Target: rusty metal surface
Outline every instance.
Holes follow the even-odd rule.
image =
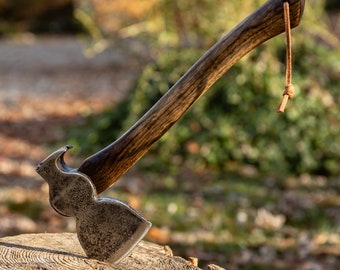
[[[66,146],[57,150],[41,162],[37,167],[37,171],[47,182],[49,186],[50,204],[58,213],[62,215],[76,218],[77,235],[80,243],[88,257],[104,261],[117,262],[132,251],[132,250],[148,231],[152,224],[132,208],[119,200],[107,197],[98,197],[94,186],[91,181],[87,176],[72,169],[66,166],[63,157],[65,152],[69,150],[72,146]]]

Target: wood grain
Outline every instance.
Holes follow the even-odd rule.
[[[169,255],[165,248],[159,245],[141,241],[131,254],[125,258],[119,263],[114,265],[112,264],[87,258],[81,247],[75,233],[65,233],[57,234],[47,233],[45,234],[26,234],[9,237],[0,238],[0,269],[5,270],[9,269],[18,270],[26,269],[36,270],[41,269],[50,270],[75,270],[79,269],[84,270],[96,269],[107,270],[168,270],[184,269],[189,270],[199,270],[200,268],[194,266],[182,258]]]
[[[77,170],[89,176],[96,187],[98,194],[111,186],[149,150],[152,145],[208,90],[210,86],[246,54],[267,40],[285,31],[283,0],[270,0],[253,13],[222,38],[199,59],[179,80],[141,119],[116,141],[102,150],[85,160]],[[295,27],[300,23],[304,6],[304,0],[289,0],[290,8],[291,28]]]

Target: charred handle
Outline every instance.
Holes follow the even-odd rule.
[[[79,168],[78,171],[89,175],[99,194],[111,186],[148,151],[153,144],[180,118],[199,97],[203,95],[212,84],[217,80],[241,58],[253,49],[267,40],[285,31],[283,7],[284,0],[269,0],[222,38],[201,57],[156,104],[125,133],[117,140],[107,147],[86,159]],[[290,8],[291,28],[296,27],[300,22],[304,7],[304,0],[289,0]]]

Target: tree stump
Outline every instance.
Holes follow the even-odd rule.
[[[144,241],[140,242],[130,255],[126,257],[117,264],[112,264],[87,258],[77,239],[77,235],[73,233],[46,233],[44,234],[24,234],[15,236],[0,238],[0,269],[13,269],[17,270],[24,269],[54,269],[63,270],[68,269],[73,270],[80,269],[84,270],[88,269],[113,270],[136,270],[155,269],[174,270],[178,269],[193,270],[200,270],[198,267],[180,257],[173,256],[171,250],[166,247]]]

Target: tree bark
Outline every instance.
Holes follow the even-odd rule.
[[[117,264],[112,264],[87,258],[79,243],[76,233],[62,233],[58,234],[46,233],[44,234],[24,234],[15,236],[0,238],[0,269],[13,269],[17,270],[26,269],[42,269],[46,270],[53,269],[63,270],[70,269],[75,270],[80,269],[85,270],[89,269],[112,270],[149,270],[154,269],[175,270],[179,269],[194,270],[201,270],[198,267],[180,257],[173,256],[170,248],[147,242],[141,241],[131,254],[126,257]]]

